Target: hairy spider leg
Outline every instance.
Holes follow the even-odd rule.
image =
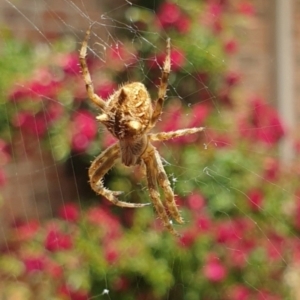
[[[180,215],[177,206],[175,202],[174,195],[173,191],[170,185],[170,182],[164,169],[161,158],[157,150],[155,148],[154,151],[154,155],[155,159],[154,161],[157,181],[159,185],[163,190],[165,197],[165,203],[169,213],[171,217],[177,221],[179,223],[183,225],[184,221]]]
[[[206,130],[205,129],[205,127],[199,127],[197,128],[191,128],[176,130],[177,131],[164,132],[154,133],[148,134],[150,140],[153,141],[162,141],[167,140],[178,137],[187,135],[192,134]]]
[[[106,189],[103,185],[103,178],[106,173],[112,168],[116,161],[120,156],[120,147],[118,142],[108,148],[104,151],[94,160],[89,169],[89,173],[90,183],[92,188],[96,193],[101,195],[108,199],[111,202],[116,205],[121,207],[136,208],[143,207],[151,204],[149,203],[130,203],[121,201],[120,202],[116,196],[121,194],[123,192],[117,191],[113,191]]]
[[[160,194],[157,187],[158,178],[157,177],[163,170],[159,170],[159,174],[157,174],[156,169],[159,164],[157,160],[158,156],[156,150],[153,145],[149,144],[147,149],[145,153],[143,154],[142,158],[145,164],[149,193],[153,203],[155,209],[160,219],[162,220],[163,224],[168,231],[177,236],[179,236],[178,232],[174,229],[169,219],[168,215],[162,202],[160,198]],[[177,219],[182,223],[184,222],[179,215],[176,205],[175,206],[175,210],[177,210],[178,215]],[[170,201],[170,195],[168,194],[166,197],[167,200]],[[161,180],[167,179],[168,180],[165,175],[165,177],[161,177]],[[166,187],[163,186],[164,192]]]
[[[104,100],[100,98],[97,94],[94,93],[94,89],[93,85],[86,61],[86,57],[88,44],[88,40],[90,36],[91,29],[91,25],[86,33],[85,37],[82,43],[82,48],[81,46],[79,58],[83,76],[84,81],[85,81],[87,93],[90,100],[103,110],[105,110],[106,104]]]
[[[154,127],[162,112],[163,104],[166,95],[168,83],[168,80],[171,69],[170,48],[170,38],[167,39],[166,56],[162,71],[162,75],[160,81],[160,85],[158,89],[158,98],[155,102],[155,105],[149,127],[149,130]]]

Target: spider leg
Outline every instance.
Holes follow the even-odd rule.
[[[186,135],[192,134],[206,130],[205,129],[205,127],[200,127],[196,128],[192,128],[182,129],[174,131],[166,132],[152,133],[148,135],[150,140],[153,141],[162,141],[178,137]]]
[[[125,207],[134,208],[143,207],[151,203],[143,203],[143,204],[123,202],[118,200],[116,196],[122,193],[118,191],[111,191],[107,189],[103,186],[103,177],[108,171],[114,165],[116,160],[120,157],[120,150],[119,143],[115,143],[99,155],[92,163],[89,169],[89,173],[90,183],[92,188],[96,193],[101,195],[108,199],[111,202],[116,205],[121,207]]]
[[[161,79],[160,80],[160,85],[158,91],[158,98],[155,103],[155,107],[152,116],[150,124],[149,129],[154,127],[155,124],[159,118],[161,114],[163,105],[164,99],[166,95],[167,88],[169,75],[171,70],[170,48],[170,38],[168,38],[167,41],[167,45],[166,50],[167,54],[164,62]]]
[[[86,89],[89,97],[91,101],[92,101],[99,107],[103,110],[105,109],[106,105],[105,101],[98,96],[98,95],[94,93],[94,89],[90,74],[88,68],[85,57],[86,57],[88,44],[88,40],[90,36],[91,29],[91,25],[87,31],[84,39],[82,43],[82,48],[81,46],[79,58],[82,71],[84,80],[86,85]]]
[[[169,182],[165,173],[158,153],[156,149],[150,143],[147,149],[143,156],[143,160],[145,164],[148,184],[149,192],[151,198],[156,211],[159,217],[162,221],[164,226],[168,229],[168,231],[177,236],[180,236],[173,227],[171,223],[168,215],[163,204],[162,203],[160,198],[160,194],[157,187],[157,181],[163,189],[166,195],[166,205],[171,215],[175,219],[180,223],[184,223],[180,216],[174,201],[174,195]]]

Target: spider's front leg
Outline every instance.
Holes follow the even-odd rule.
[[[103,110],[105,109],[106,105],[105,101],[98,96],[98,95],[94,93],[94,89],[90,74],[88,68],[86,61],[86,57],[88,44],[88,40],[90,36],[91,29],[91,25],[86,33],[85,37],[82,43],[82,48],[81,46],[79,58],[83,76],[84,82],[85,80],[86,88],[87,92],[90,99],[92,101],[99,107]]]
[[[121,201],[120,202],[116,196],[122,193],[118,191],[111,191],[107,189],[103,186],[103,177],[112,167],[120,156],[120,148],[119,143],[115,143],[99,155],[92,163],[89,169],[89,177],[91,186],[94,191],[98,194],[102,195],[114,204],[118,206],[123,207],[134,208],[143,207],[151,203],[145,203],[141,204],[137,203],[130,203]]]
[[[159,154],[153,145],[149,144],[147,149],[143,155],[142,158],[145,164],[148,184],[149,192],[151,198],[156,211],[159,217],[168,231],[177,236],[179,236],[178,232],[174,229],[164,206],[160,198],[160,194],[157,187],[157,183],[161,186],[165,194],[166,207],[167,207],[170,214],[178,223],[183,223],[183,220],[180,215],[174,200],[174,195],[172,190],[170,186],[170,183],[164,170]]]
[[[149,128],[153,128],[160,116],[162,111],[164,99],[166,95],[168,83],[168,80],[171,69],[170,47],[170,38],[167,39],[167,43],[166,52],[167,52],[162,71],[162,75],[160,81],[160,85],[158,91],[158,98],[155,103],[155,106],[151,120],[151,123]]]

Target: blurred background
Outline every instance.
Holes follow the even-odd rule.
[[[186,300],[207,299],[243,300],[258,299],[300,299],[299,281],[300,277],[300,223],[299,154],[300,148],[298,94],[298,65],[300,0],[191,0],[187,3],[173,0],[131,1],[17,1],[1,0],[0,5],[0,248],[0,299],[182,299]],[[205,126],[206,132],[155,145],[163,158],[164,165],[186,224],[174,226],[182,237],[175,238],[165,231],[152,208],[122,209],[113,206],[105,199],[94,194],[88,183],[87,171],[92,159],[115,141],[104,127],[96,123],[97,108],[87,98],[78,58],[79,50],[86,31],[93,24],[87,59],[96,93],[106,100],[123,82],[140,81],[146,85],[152,98],[156,98],[165,52],[166,39],[170,36],[172,69],[163,115],[155,128],[156,132],[192,127]],[[111,189],[124,191],[123,202],[149,202],[147,185],[140,167],[127,168],[118,163],[105,177],[104,184]]]

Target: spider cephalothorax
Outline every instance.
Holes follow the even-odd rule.
[[[123,207],[129,207],[134,208],[149,205],[149,203],[140,204],[120,201],[117,197],[121,192],[107,190],[103,185],[103,177],[114,164],[119,157],[125,166],[131,166],[143,163],[142,165],[146,170],[149,193],[154,206],[165,227],[172,233],[177,235],[169,218],[169,215],[179,223],[183,222],[174,199],[174,194],[167,176],[164,169],[159,153],[150,141],[162,141],[185,135],[203,131],[203,127],[178,130],[169,132],[149,133],[155,125],[161,114],[167,87],[167,83],[170,71],[170,39],[167,40],[167,53],[162,72],[162,75],[158,92],[158,98],[153,104],[146,88],[141,82],[134,82],[123,85],[105,101],[95,94],[88,68],[85,60],[87,49],[87,43],[90,33],[90,27],[87,32],[80,51],[80,62],[87,91],[89,98],[99,107],[101,111],[100,115],[96,117],[119,141],[102,152],[92,163],[89,169],[89,176],[92,189],[97,193],[103,196],[116,205]],[[164,205],[161,200],[158,185],[162,188],[165,198]]]
[[[145,133],[149,125],[153,110],[151,100],[148,91],[142,83],[134,82],[123,86],[110,97],[107,101],[105,111],[97,117],[97,120],[104,124],[113,135],[120,141],[121,155],[122,161],[126,166],[135,165],[142,152],[146,149],[147,139]]]

